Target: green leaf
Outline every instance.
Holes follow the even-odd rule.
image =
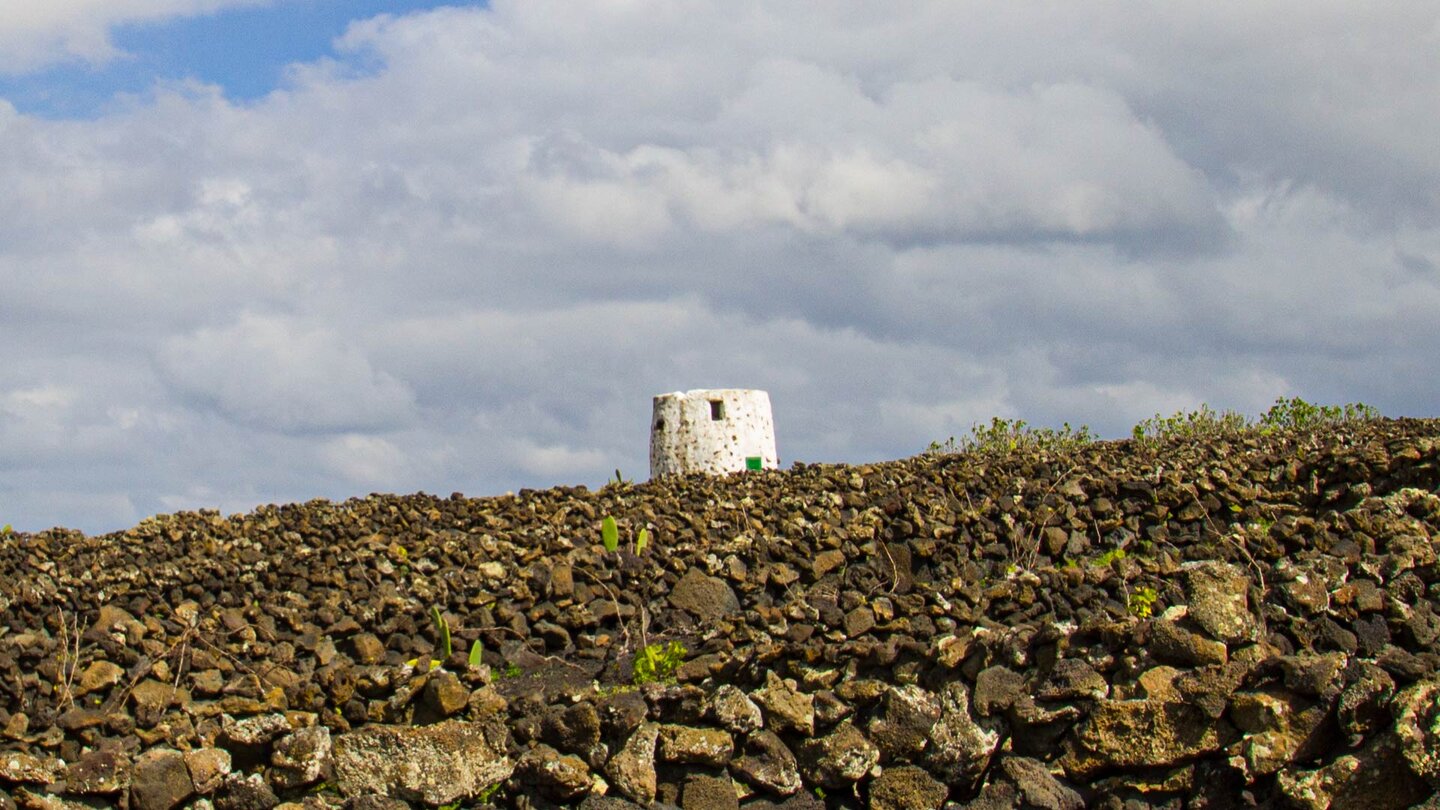
[[[432,606],[431,611],[433,620],[439,640],[439,648],[442,650],[444,659],[448,659],[453,652],[450,633],[447,622],[437,606]]]
[[[635,554],[638,555],[642,553],[644,549],[648,544],[649,538],[649,534],[648,529],[642,528],[638,533],[635,545]]]
[[[615,552],[618,547],[618,528],[613,517],[607,515],[602,522],[602,542],[607,552]]]
[[[477,638],[471,645],[468,660],[469,666],[477,666],[481,664],[482,660],[482,654],[483,650],[481,641]]]

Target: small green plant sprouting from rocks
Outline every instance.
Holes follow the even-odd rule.
[[[615,553],[619,547],[619,528],[613,516],[607,516],[602,520],[601,529],[602,545],[608,553]],[[634,544],[634,553],[638,556],[649,544],[650,536],[649,529],[641,528],[637,535]]]
[[[438,648],[442,654],[442,660],[448,659],[453,652],[451,636],[447,621],[437,606],[432,606],[431,613],[438,640]]]
[[[483,646],[481,640],[477,639],[472,642],[467,661],[470,667],[478,666],[482,663],[483,651]]]
[[[633,667],[633,679],[636,686],[651,682],[666,683],[673,682],[675,673],[689,651],[678,641],[672,641],[667,644],[649,644],[636,655]]]
[[[14,533],[13,528],[11,524],[5,524],[0,530],[0,535],[8,536]]]
[[[1141,619],[1149,619],[1153,613],[1154,604],[1158,598],[1158,594],[1154,588],[1146,586],[1139,589],[1130,595],[1128,599],[1128,611],[1135,617]]]
[[[605,549],[609,553],[614,553],[618,548],[619,539],[617,523],[612,516],[606,516],[602,521],[601,529],[602,543]]]
[[[1107,551],[1097,559],[1097,564],[1103,567],[1110,567],[1116,562],[1124,559],[1128,556],[1126,551],[1122,548],[1115,548]]]

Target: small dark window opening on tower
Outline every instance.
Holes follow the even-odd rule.
[[[658,419],[655,424],[654,430],[663,432],[665,425],[664,419]]]
[[[724,400],[710,400],[710,417],[712,421],[719,421],[725,418]]]

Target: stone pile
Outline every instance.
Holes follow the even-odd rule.
[[[934,456],[864,466],[798,465],[790,471],[540,491],[487,499],[387,496],[273,507],[230,518],[207,512],[154,517],[126,532],[94,538],[63,530],[0,537],[0,807],[452,807],[723,808],[1440,807],[1440,421],[1382,420],[1317,431],[1244,432],[1203,442],[1099,443],[1071,450]],[[618,522],[622,547],[609,553],[599,543],[605,516]],[[655,681],[636,684],[636,656],[659,663]],[[446,656],[435,610],[453,642]]]

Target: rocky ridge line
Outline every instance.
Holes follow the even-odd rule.
[[[0,807],[264,808],[277,806],[734,807],[1436,807],[1440,776],[1440,421],[1381,420],[1316,431],[1245,432],[1200,443],[1102,442],[1067,452],[929,456],[866,466],[800,465],[789,471],[540,491],[487,499],[385,496],[274,507],[231,518],[205,512],[154,517],[125,532],[95,538],[62,530],[0,538]],[[686,650],[671,683],[632,684],[635,654],[674,641]],[[438,643],[431,608],[444,615],[455,649],[431,668]],[[598,540],[605,515],[620,523],[622,550],[606,554]],[[653,540],[639,555],[630,544],[642,526]],[[466,655],[478,639],[482,664]]]

